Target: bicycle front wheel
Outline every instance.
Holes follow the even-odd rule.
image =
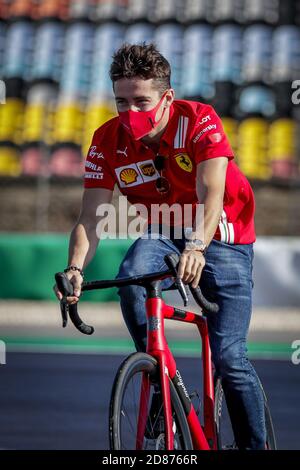
[[[219,450],[224,450],[237,449],[231,425],[228,411],[220,377],[218,377],[215,382],[215,412],[214,410],[218,447]],[[265,420],[266,428],[266,434],[267,438],[266,443],[266,450],[276,450],[276,440],[272,420],[270,411],[262,385],[261,385],[263,393],[264,399]]]
[[[117,373],[114,383],[111,396],[109,418],[110,450],[136,450],[141,394],[149,394],[148,404],[145,416],[145,430],[143,438],[138,448],[145,450],[165,450],[165,426],[158,367],[157,361],[150,355],[143,353],[132,353],[121,365]],[[172,381],[170,380],[170,389],[173,419],[174,449],[182,449],[189,450],[193,448],[190,432],[184,410]],[[147,390],[144,390],[144,383],[147,383]]]

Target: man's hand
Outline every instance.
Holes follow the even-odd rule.
[[[67,303],[69,304],[73,304],[78,303],[81,292],[81,287],[83,280],[83,279],[79,271],[68,271],[66,274],[74,288],[74,295],[72,296],[67,297]],[[61,300],[63,296],[61,292],[58,289],[57,285],[55,284],[53,288],[53,289],[58,300]]]
[[[205,265],[205,260],[204,256],[201,251],[193,250],[184,250],[181,255],[179,264],[178,275],[186,285],[192,282],[192,287],[194,288],[198,287],[199,282],[201,277],[202,271]]]

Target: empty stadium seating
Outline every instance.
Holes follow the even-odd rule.
[[[80,176],[84,157],[95,129],[116,114],[111,83],[108,72],[113,52],[124,42],[137,43],[154,41],[172,65],[172,83],[177,96],[212,103],[223,119],[224,126],[242,168],[249,177],[265,180],[272,178],[299,179],[299,106],[291,101],[291,82],[300,78],[300,0],[147,0],[0,0],[0,78],[6,85],[6,104],[0,104],[0,175],[16,176],[45,173],[61,176]]]

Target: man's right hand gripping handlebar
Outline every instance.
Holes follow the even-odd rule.
[[[69,314],[71,320],[74,325],[81,333],[90,335],[94,332],[94,328],[84,323],[79,316],[77,306],[80,295],[81,287],[83,280],[82,272],[78,270],[72,270],[65,272],[59,272],[55,274],[56,285],[54,287],[55,294],[60,301],[60,305],[62,318],[62,326],[66,327]]]
[[[69,265],[64,271],[64,272],[72,285],[73,286],[72,295],[69,295],[66,300],[68,304],[73,304],[77,303],[81,294],[81,290],[84,276],[82,269],[75,265]],[[56,283],[53,288],[53,289],[58,300],[62,300],[63,296],[63,292],[59,288],[59,287]]]

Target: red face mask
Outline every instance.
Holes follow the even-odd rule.
[[[160,123],[165,113],[166,107],[163,111],[161,118],[157,121],[155,120],[157,112],[161,105],[166,93],[164,93],[162,97],[158,103],[155,107],[148,111],[134,111],[130,110],[121,112],[119,112],[119,118],[120,122],[125,128],[128,133],[136,140],[138,140],[145,136],[155,129]]]

